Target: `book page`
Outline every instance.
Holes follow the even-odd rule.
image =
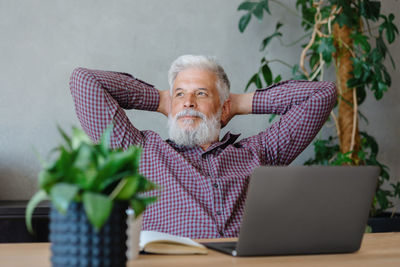
[[[141,231],[140,236],[140,248],[142,249],[144,248],[146,244],[153,242],[167,242],[176,243],[184,245],[196,247],[205,248],[204,246],[194,241],[189,238],[177,236],[165,233],[154,231]]]

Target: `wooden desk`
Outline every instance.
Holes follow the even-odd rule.
[[[308,266],[382,266],[386,267],[393,266],[400,266],[400,233],[379,233],[375,234],[366,234],[359,252],[348,254],[291,256],[254,257],[240,258],[233,257],[210,250],[208,255],[173,256],[169,255],[140,255],[138,259],[133,261],[128,262],[127,266],[138,267],[144,266],[148,267],[157,266],[171,266],[175,267],[186,266],[192,267],[199,266],[215,266],[219,267],[230,266]],[[49,243],[20,243],[18,244],[0,244],[0,266],[25,266],[51,266],[49,260],[50,254],[49,247]]]

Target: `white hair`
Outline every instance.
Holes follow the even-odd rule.
[[[200,55],[182,55],[175,60],[171,65],[168,75],[168,79],[170,88],[171,96],[173,92],[173,86],[178,73],[186,69],[193,68],[197,68],[202,70],[206,70],[214,73],[217,78],[216,87],[219,93],[220,102],[221,106],[229,98],[230,82],[222,66],[216,61],[215,57],[206,56]]]

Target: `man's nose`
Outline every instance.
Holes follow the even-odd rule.
[[[187,108],[196,108],[196,103],[195,96],[193,94],[189,94],[187,95],[186,96],[184,102],[184,107]]]

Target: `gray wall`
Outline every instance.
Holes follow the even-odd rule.
[[[78,125],[68,85],[70,73],[76,66],[128,72],[162,89],[167,89],[167,72],[170,64],[177,56],[188,53],[214,55],[218,57],[231,79],[232,91],[236,93],[242,92],[249,78],[258,68],[261,55],[258,49],[264,35],[272,32],[278,19],[285,23],[285,42],[289,43],[302,34],[297,18],[275,4],[270,5],[275,15],[260,23],[253,20],[244,34],[239,33],[237,26],[241,13],[235,11],[241,0],[198,1],[182,0],[117,0],[113,1],[51,0],[12,1],[0,0],[0,115],[0,199],[28,199],[36,189],[37,173],[41,169],[33,148],[44,156],[61,141],[56,129],[56,123],[69,130],[71,125]],[[362,126],[377,138],[381,146],[380,159],[391,168],[392,179],[400,179],[400,166],[397,153],[400,145],[399,106],[400,94],[398,89],[400,78],[392,69],[393,86],[381,102],[370,101],[362,108],[370,120],[369,126]],[[129,110],[128,115],[139,129],[151,129],[166,137],[166,120],[161,114]],[[237,117],[227,126],[228,130],[243,133],[243,137],[257,133],[268,125],[267,115]],[[268,58],[280,58],[292,63],[297,62],[301,48],[284,49],[275,41],[268,52]],[[400,15],[399,3],[392,1],[383,1],[384,9]],[[395,60],[399,64],[400,48],[398,40],[390,49]],[[300,164],[312,154],[311,146],[292,164]],[[280,65],[274,65],[274,71],[289,78],[289,69]],[[327,75],[327,79],[333,79],[332,73]],[[294,0],[285,2],[293,6]]]

